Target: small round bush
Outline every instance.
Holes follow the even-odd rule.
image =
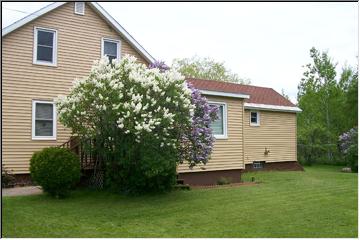
[[[67,149],[56,147],[50,147],[34,153],[32,157],[30,162],[30,166],[31,178],[38,184],[42,187],[44,191],[55,197],[64,197],[68,195],[69,191],[80,179],[80,162],[78,156],[69,150]]]

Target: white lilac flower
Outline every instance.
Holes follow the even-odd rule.
[[[142,107],[142,105],[143,104],[140,103],[136,104],[136,105],[134,109],[134,112],[137,113],[139,113]]]
[[[137,125],[134,127],[137,131],[140,131],[144,128],[140,125]]]
[[[68,96],[64,97],[59,96],[56,100],[59,117],[66,119],[74,119],[66,121],[76,124],[72,121],[78,119],[79,126],[68,126],[77,129],[84,129],[79,125],[84,124],[89,127],[83,134],[91,136],[99,130],[98,125],[100,125],[96,120],[100,118],[104,110],[113,111],[118,118],[116,122],[117,127],[124,130],[125,134],[131,133],[138,137],[145,132],[149,132],[165,130],[160,136],[154,134],[154,138],[163,139],[162,147],[166,143],[170,143],[175,147],[175,141],[173,132],[175,119],[182,114],[194,114],[194,106],[191,102],[191,93],[182,75],[174,70],[168,70],[163,72],[158,69],[149,69],[143,64],[137,63],[136,57],[125,55],[118,61],[113,61],[113,65],[109,64],[109,59],[103,58],[95,62],[88,77],[75,80]],[[182,111],[177,111],[164,108],[164,103],[172,103],[173,106],[177,106]],[[125,122],[136,122],[131,128],[125,129]],[[95,117],[84,118],[89,113]],[[172,92],[171,96],[166,94]],[[190,115],[188,120],[191,121]]]

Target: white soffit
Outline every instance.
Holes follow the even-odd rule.
[[[217,96],[229,97],[238,98],[249,99],[250,97],[250,96],[245,94],[231,93],[215,91],[203,90],[199,90],[202,94],[206,95]]]
[[[302,112],[302,110],[301,109],[297,107],[285,106],[272,105],[262,104],[249,103],[245,103],[244,105],[245,109],[263,110],[272,111],[290,112]]]

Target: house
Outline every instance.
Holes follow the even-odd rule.
[[[19,179],[26,179],[29,175],[29,161],[34,152],[50,146],[58,146],[68,141],[72,133],[57,121],[53,99],[61,94],[67,94],[75,78],[80,78],[87,75],[94,61],[105,54],[110,58],[119,58],[124,54],[132,54],[141,62],[147,64],[154,62],[154,58],[118,23],[99,4],[92,2],[56,2],[18,21],[2,30],[2,111],[2,164],[7,169],[13,171]],[[219,119],[212,124],[216,140],[211,160],[207,165],[190,169],[183,164],[178,167],[179,176],[187,183],[194,184],[213,184],[221,177],[229,177],[235,182],[240,180],[240,172],[258,169],[300,169],[296,157],[296,114],[300,109],[272,89],[198,79],[188,79],[188,81],[201,91],[211,103],[219,106]]]
[[[33,152],[49,146],[58,146],[69,140],[70,130],[63,127],[56,119],[56,113],[53,99],[61,94],[67,94],[75,78],[81,78],[88,74],[95,60],[106,54],[111,58],[119,58],[125,54],[134,55],[140,62],[148,64],[154,61],[153,57],[114,19],[98,4],[94,2],[57,2],[51,4],[1,30],[2,32],[2,163],[4,167],[12,171],[19,177],[27,178],[29,174],[29,162]]]
[[[261,87],[201,79],[187,79],[188,82],[201,91],[211,104],[219,106],[219,119],[213,123],[213,132],[216,139],[210,161],[206,166],[198,166],[190,170],[186,165],[179,166],[178,171],[180,176],[186,183],[193,184],[214,184],[221,177],[226,177],[230,179],[234,182],[240,181],[240,176],[242,172],[260,169],[273,170],[277,169],[292,170],[302,170],[302,167],[298,164],[297,159],[296,114],[302,111],[288,100],[271,88]]]

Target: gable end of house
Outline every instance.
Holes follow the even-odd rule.
[[[86,2],[88,5],[122,37],[149,63],[155,62],[155,60],[129,33],[101,6],[95,2]],[[5,37],[12,32],[13,32],[25,25],[56,9],[69,2],[56,2],[44,7],[37,11],[25,17],[2,29],[2,37]]]

